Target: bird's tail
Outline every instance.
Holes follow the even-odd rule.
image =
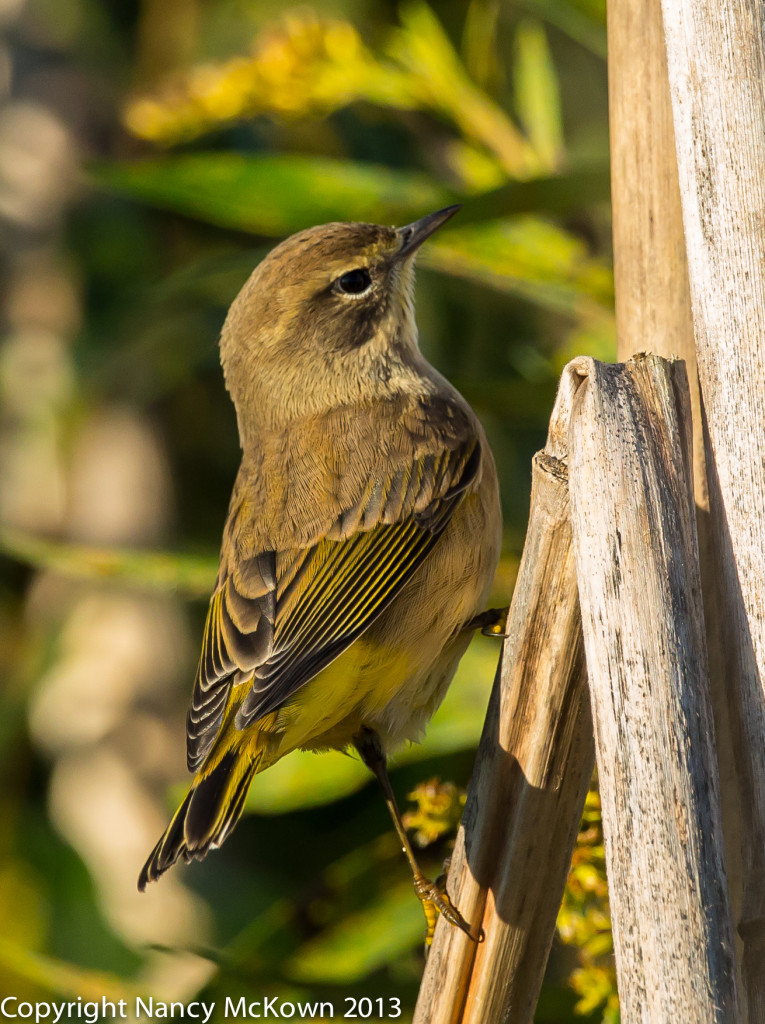
[[[210,773],[195,782],[146,862],[139,876],[138,889],[143,892],[148,882],[157,879],[180,858],[187,862],[193,859],[202,859],[209,850],[219,848],[240,818],[251,781],[258,769],[261,760],[234,750],[226,753]]]

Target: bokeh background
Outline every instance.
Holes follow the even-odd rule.
[[[484,422],[500,468],[506,539],[492,603],[509,600],[526,525],[532,453],[542,445],[559,371],[575,353],[613,359],[604,0],[405,0],[319,0],[293,9],[273,0],[0,0],[0,994],[48,1000],[149,995],[162,999],[327,998],[397,996],[410,1019],[423,962],[423,918],[381,800],[358,760],[341,755],[292,755],[255,781],[245,817],[226,846],[203,863],[176,869],[141,897],[135,887],[137,872],[185,787],[184,718],[228,497],[238,464],[236,425],[218,364],[217,339],[226,308],[260,256],[291,231],[336,218],[403,223],[458,200],[465,208],[420,254],[416,303],[423,351],[465,394]],[[499,651],[497,642],[477,637],[424,743],[402,752],[392,777],[431,870],[438,874],[456,827]],[[592,787],[536,1021],[618,1020],[596,787]]]

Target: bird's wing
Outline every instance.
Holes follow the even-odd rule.
[[[201,654],[194,683],[191,705],[187,717],[187,765],[193,772],[201,765],[213,744],[223,720],[232,684],[239,680],[246,680],[255,668],[268,660],[273,648],[276,600],[276,573],[274,552],[267,552],[239,563],[236,573],[220,573],[207,613]]]
[[[479,473],[481,454],[479,441],[473,436],[453,448],[420,456],[382,479],[370,479],[358,503],[346,510],[324,537],[311,547],[261,554],[220,575],[208,614],[202,651],[187,723],[187,757],[190,770],[198,768],[209,752],[222,725],[232,684],[252,678],[252,682],[237,710],[235,724],[239,730],[276,709],[355,641],[392,601],[433,548],[460,501]]]

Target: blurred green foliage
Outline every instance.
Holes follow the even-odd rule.
[[[508,602],[529,510],[530,457],[542,443],[560,369],[576,353],[612,359],[615,350],[609,244],[604,0],[454,0],[444,3],[320,0],[283,14],[278,3],[237,0],[30,0],[9,38],[20,54],[19,89],[65,124],[83,174],[65,198],[44,242],[67,273],[77,310],[62,330],[64,368],[31,412],[20,397],[29,384],[10,341],[0,359],[0,383],[7,433],[26,461],[50,441],[64,496],[59,516],[42,536],[38,518],[16,514],[2,527],[0,751],[4,782],[0,805],[0,990],[38,998],[164,992],[191,963],[182,998],[295,997],[399,997],[410,1019],[422,965],[423,920],[382,804],[359,761],[341,754],[292,754],[254,781],[246,817],[226,846],[202,864],[178,871],[205,925],[170,944],[140,933],[120,904],[123,884],[61,810],[68,763],[138,765],[125,783],[171,808],[183,787],[182,723],[220,531],[238,460],[235,420],[221,380],[215,344],[225,310],[257,260],[283,235],[334,218],[401,223],[457,200],[465,209],[421,254],[417,301],[422,347],[429,359],[461,389],[485,423],[500,471],[507,536],[492,603]],[[46,694],[71,661],[87,598],[99,618],[124,594],[144,601],[175,664],[122,704],[113,724],[65,749],[52,730]],[[453,833],[420,786],[435,774],[457,788],[466,786],[498,655],[496,641],[478,638],[422,744],[401,752],[393,778],[397,792],[417,794],[409,823],[428,839],[424,865],[438,875]],[[537,1022],[617,1019],[600,843],[582,838],[559,925],[566,946],[555,944]],[[106,416],[124,415],[146,424],[159,451],[156,526],[108,537],[68,518],[80,437]],[[154,601],[169,601],[190,622],[176,648]],[[34,247],[40,228],[25,228],[7,262],[9,279]],[[40,505],[52,507],[50,471],[45,470]],[[66,711],[88,725],[88,699]],[[12,336],[19,320],[10,303],[5,325]],[[592,796],[582,834],[596,828]]]
[[[562,905],[557,920],[558,933],[563,942],[576,948],[579,965],[571,974],[571,984],[581,997],[574,1009],[584,1015],[602,1007],[604,1024],[619,1024],[619,1010],[605,864],[600,801],[596,780],[593,780],[588,793]]]

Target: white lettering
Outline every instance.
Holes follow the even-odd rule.
[[[6,1009],[6,1004],[13,1002],[14,1003],[18,1003],[18,997],[10,996],[3,999],[2,1003],[0,1003],[0,1012],[3,1016],[12,1017],[16,1018],[17,1014]]]
[[[297,1002],[297,1008],[298,1016],[304,1019],[317,1017],[324,1018],[326,1016],[330,1018],[334,1017],[334,1007],[331,1002],[311,1003],[303,1003]]]

